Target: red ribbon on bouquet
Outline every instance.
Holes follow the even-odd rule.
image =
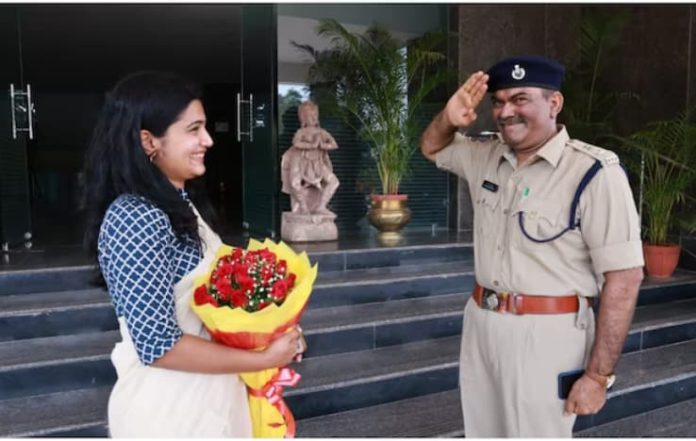
[[[293,416],[282,397],[284,385],[293,387],[297,385],[302,376],[290,368],[286,367],[281,369],[260,389],[253,389],[247,385],[248,393],[255,397],[264,398],[278,410],[283,417],[287,426],[286,438],[294,438],[296,431],[296,424]],[[279,423],[270,423],[274,425]]]

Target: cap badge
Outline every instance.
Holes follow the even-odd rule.
[[[516,64],[513,69],[511,74],[512,78],[516,80],[520,80],[524,78],[526,74],[526,73],[525,69]]]

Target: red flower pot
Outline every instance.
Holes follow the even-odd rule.
[[[673,244],[657,245],[643,244],[643,248],[645,261],[646,271],[649,276],[659,278],[669,278],[674,272],[678,263],[681,249],[680,245]]]

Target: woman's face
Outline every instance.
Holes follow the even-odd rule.
[[[193,100],[174,123],[169,126],[163,136],[153,138],[157,153],[153,162],[172,183],[176,188],[183,189],[186,181],[203,175],[205,171],[204,157],[208,149],[213,145],[213,141],[206,129],[206,118],[202,104],[199,100]]]

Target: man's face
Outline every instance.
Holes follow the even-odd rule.
[[[493,117],[504,141],[514,150],[520,152],[539,146],[556,133],[556,117],[562,108],[563,98],[559,91],[548,91],[535,87],[521,87],[498,90],[492,95],[492,109]]]

